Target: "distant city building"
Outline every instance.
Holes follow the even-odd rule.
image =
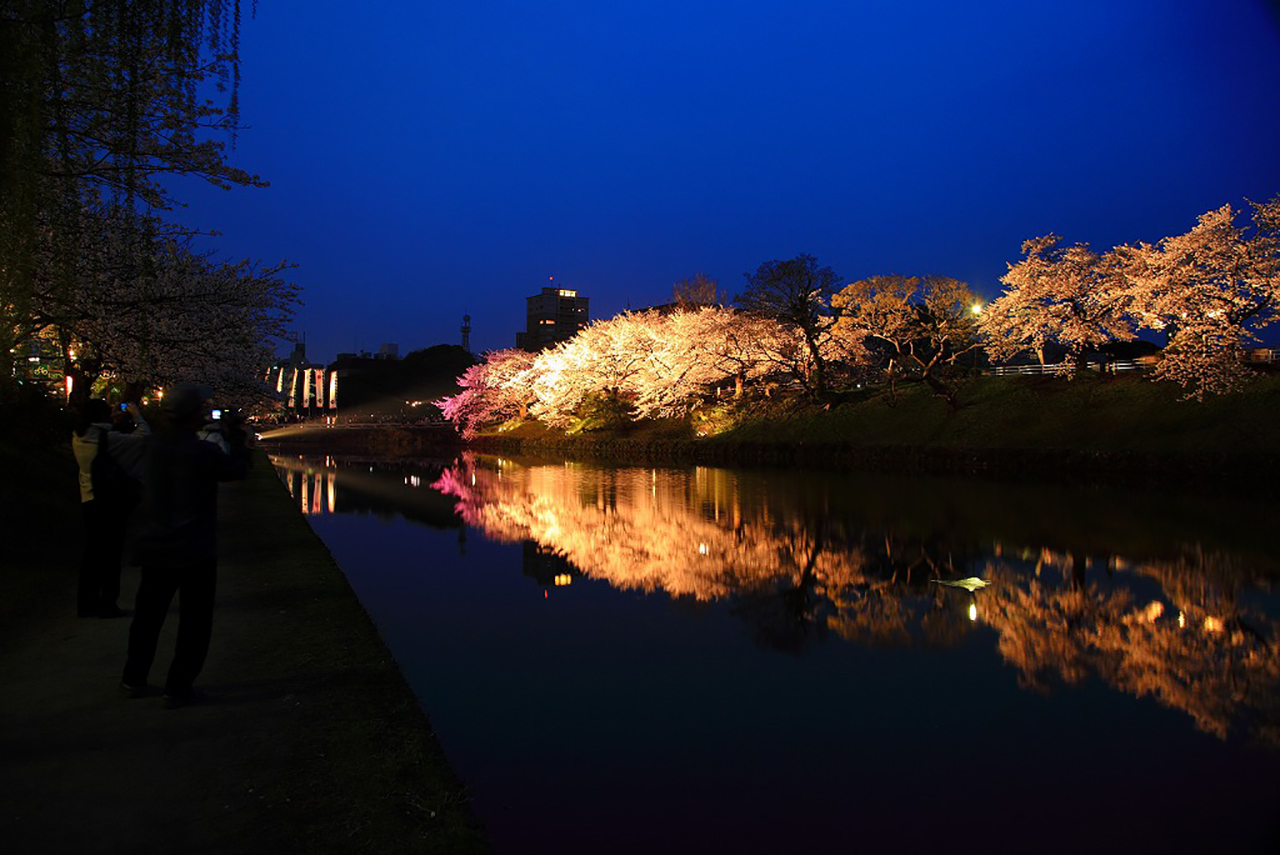
[[[399,358],[398,349],[398,344],[394,343],[384,343],[380,348],[377,358],[394,360]]]
[[[461,329],[460,329],[462,338],[461,343],[462,349],[470,353],[471,316],[468,314],[464,314]]]
[[[569,340],[589,324],[589,298],[578,296],[577,291],[558,287],[543,287],[540,294],[526,298],[526,330],[516,334],[516,346],[529,352],[537,352],[556,343]]]

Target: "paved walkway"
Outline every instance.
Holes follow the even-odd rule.
[[[223,486],[221,554],[213,643],[200,685],[211,695],[208,703],[167,711],[158,694],[129,701],[117,692],[130,621],[74,618],[74,542],[51,544],[48,572],[64,579],[0,640],[0,845],[9,852],[99,852],[476,851],[485,847],[466,810],[464,794],[449,772],[420,709],[350,589],[263,459],[249,482]],[[161,683],[172,651],[175,615],[169,617],[151,680]],[[137,569],[126,569],[121,605],[129,606],[137,584]]]

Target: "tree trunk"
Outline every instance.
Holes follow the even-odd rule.
[[[805,330],[805,341],[813,364],[811,392],[815,398],[820,399],[825,396],[826,391],[824,362],[820,354],[816,340],[809,331]]]

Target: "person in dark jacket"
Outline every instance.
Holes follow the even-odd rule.
[[[148,675],[156,653],[160,631],[175,593],[179,594],[179,621],[175,649],[164,687],[165,706],[174,708],[200,699],[192,684],[202,669],[210,645],[216,578],[217,483],[245,477],[250,464],[245,432],[224,427],[229,452],[197,435],[205,427],[210,388],[193,384],[179,384],[163,394],[163,406],[169,418],[169,426],[153,435],[147,457],[143,520],[136,549],[142,572],[128,642],[128,653],[121,684],[122,693],[134,698],[148,693]]]
[[[111,406],[104,399],[89,399],[80,415],[80,423],[71,438],[72,449],[79,468],[79,487],[85,535],[85,542],[79,571],[77,600],[79,616],[112,618],[127,614],[118,607],[122,565],[128,521],[139,494],[138,483],[143,479],[143,455],[150,429],[135,403],[125,405],[136,426],[130,434],[114,428]],[[105,483],[100,479],[105,465],[115,465],[118,479],[127,478],[134,483],[123,487],[119,481]],[[103,458],[114,462],[104,464]]]

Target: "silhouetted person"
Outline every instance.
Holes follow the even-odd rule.
[[[128,655],[122,678],[121,690],[131,698],[145,694],[161,628],[175,593],[179,594],[179,621],[175,651],[165,683],[165,705],[177,708],[200,698],[192,684],[203,668],[210,641],[216,580],[217,482],[244,478],[250,465],[245,431],[224,425],[229,451],[199,438],[198,432],[205,427],[209,387],[181,383],[166,392],[162,404],[169,417],[169,425],[154,436],[148,453],[144,516],[137,551],[141,566],[141,580],[129,636]]]
[[[86,404],[71,439],[72,449],[79,468],[79,482],[85,541],[79,573],[76,611],[80,617],[117,617],[125,614],[118,606],[122,562],[129,515],[140,499],[144,451],[150,428],[134,404],[125,405],[134,429],[130,432],[113,431],[113,412],[105,399],[90,399]]]

